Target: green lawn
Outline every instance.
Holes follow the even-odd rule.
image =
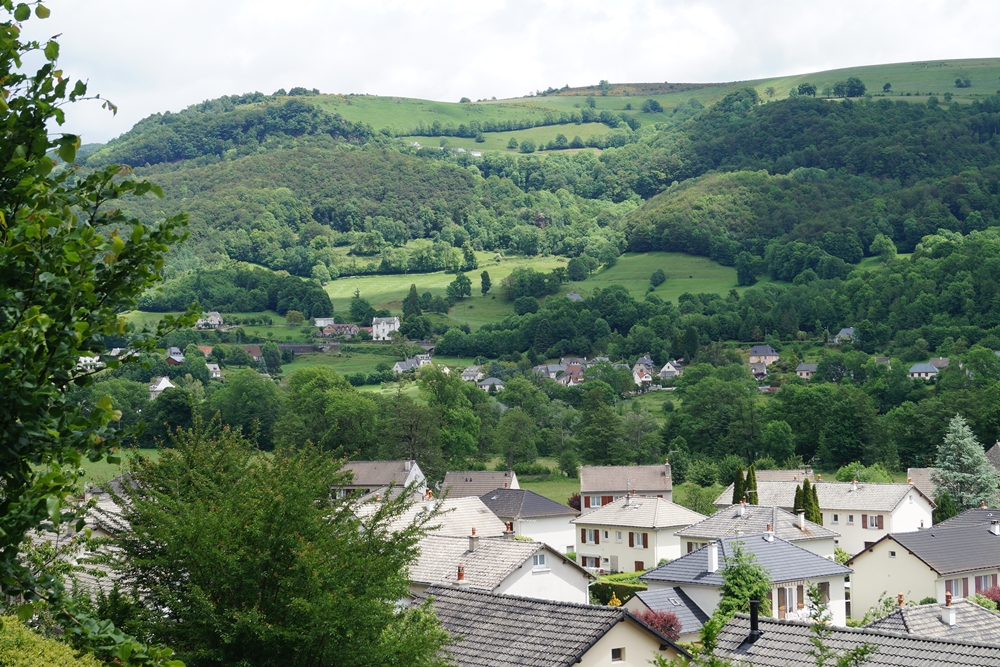
[[[130,450],[121,451],[122,464],[110,464],[104,459],[96,462],[84,461],[82,467],[85,472],[83,482],[90,485],[97,484],[101,484],[113,478],[118,476],[124,472],[123,468],[127,467]],[[160,454],[159,450],[153,449],[143,449],[137,450],[141,455],[146,456],[155,460],[159,458]]]
[[[580,492],[580,480],[559,475],[552,475],[547,478],[537,481],[528,478],[518,479],[521,488],[533,491],[541,495],[564,505],[572,494]]]

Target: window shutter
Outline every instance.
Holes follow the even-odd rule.
[[[998,575],[993,573],[992,578],[992,584],[993,588],[998,586]]]
[[[776,616],[776,610],[774,602],[774,591],[772,588],[768,593],[768,602],[771,612],[772,617]]]
[[[804,605],[804,587],[801,585],[797,585],[797,599],[798,603]]]
[[[877,526],[879,530],[883,530],[884,528],[883,515],[878,515],[877,518]]]
[[[583,499],[584,501],[584,507],[586,508],[590,508],[590,497],[589,495],[585,495]]]
[[[862,529],[867,529],[868,527],[867,522],[868,524],[868,518],[866,514],[862,514],[861,517]]]
[[[600,530],[595,530],[594,533],[594,544],[599,546],[600,542]]]
[[[611,504],[614,500],[613,496],[602,496],[601,500],[602,506],[605,505]]]
[[[642,533],[643,548],[647,548],[649,547],[648,542],[648,533]]]
[[[587,533],[586,529],[581,529],[581,541],[582,543],[586,543],[586,533]]]
[[[963,593],[963,597],[969,597],[969,582],[968,577],[963,577],[962,581]]]
[[[630,531],[629,534],[629,547],[634,547],[634,532]]]
[[[946,593],[952,593],[954,596],[954,592],[952,589],[952,580],[946,580],[945,583],[945,587]]]

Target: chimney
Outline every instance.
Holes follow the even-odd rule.
[[[454,585],[459,587],[463,587],[468,586],[468,582],[465,579],[465,572],[464,563],[459,563],[457,570],[457,578]]]
[[[669,459],[665,459],[665,463],[664,465],[665,471],[665,475],[669,476],[670,474],[670,468]]]
[[[985,501],[981,501],[981,509],[986,509],[986,505]]]
[[[941,614],[941,621],[951,627],[956,626],[956,610],[952,605],[952,592],[946,592],[946,602]]]
[[[805,531],[805,510],[800,508],[797,512],[797,526],[801,531]]]
[[[508,489],[509,487],[509,483],[507,482],[505,482],[503,487],[504,489]]]
[[[857,480],[853,478],[852,482],[851,491],[856,493],[857,489]]]
[[[897,596],[897,606],[899,607],[903,607],[904,605],[904,594],[900,591]]]
[[[719,570],[718,546],[717,542],[713,542],[708,545],[708,565],[707,570],[710,574]]]
[[[744,517],[745,513],[746,506],[745,505],[745,500],[740,503],[738,511],[738,515],[740,518]]]
[[[512,540],[515,534],[513,528],[513,523],[509,521],[505,523],[505,530],[503,533],[503,537],[508,540]]]
[[[404,460],[404,471],[409,472],[411,469],[412,462],[410,460],[406,460],[405,462]]]
[[[765,541],[770,542],[774,542],[774,534],[772,530],[772,526],[771,523],[767,523],[766,526],[765,537]]]
[[[908,477],[907,480],[907,484],[913,484],[913,479],[912,477]]]
[[[817,474],[816,476],[816,480],[817,482],[822,481],[822,477],[821,474]]]
[[[797,475],[793,475],[793,481],[797,481]]]
[[[471,534],[469,538],[469,552],[475,552],[478,546],[479,538],[476,533],[476,528],[473,526],[471,530]]]
[[[996,536],[1000,536],[1000,521],[996,520],[991,521],[990,529],[989,529],[992,534]]]
[[[751,644],[757,641],[760,637],[762,633],[759,629],[759,610],[760,600],[750,600],[750,632],[745,642]]]

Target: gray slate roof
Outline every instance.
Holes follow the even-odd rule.
[[[624,608],[555,602],[512,596],[494,594],[448,586],[433,586],[416,598],[433,597],[433,606],[443,626],[454,636],[461,639],[447,649],[459,667],[569,667],[619,622],[632,622],[649,632],[663,644],[672,646],[684,655],[689,655],[667,639],[643,624]]]
[[[818,368],[818,364],[806,363],[801,363],[796,367],[796,371],[801,371],[816,372],[817,368]]]
[[[831,482],[821,481],[816,484],[820,507],[825,510],[846,510],[891,512],[910,492],[921,493],[910,484],[858,483],[856,491],[852,490],[852,484],[848,482]],[[794,506],[795,489],[801,482],[789,481],[763,482],[758,478],[758,504],[768,506],[790,508]],[[731,503],[733,488],[731,484],[713,503],[718,507],[727,506]]]
[[[646,606],[653,610],[670,612],[675,614],[680,622],[682,635],[699,632],[701,628],[708,620],[709,616],[694,603],[691,599],[680,587],[667,587],[662,589],[640,591],[635,594]]]
[[[460,498],[474,496],[478,497],[490,491],[504,488],[505,484],[512,487],[516,482],[516,474],[511,471],[468,471],[464,472],[446,472],[442,487],[447,493],[448,498]]]
[[[619,500],[582,515],[570,522],[575,524],[645,528],[655,530],[668,527],[688,526],[705,518],[704,516],[680,505],[658,498],[631,497]]]
[[[749,354],[755,356],[776,356],[777,352],[769,345],[757,345],[752,347],[751,348]]]
[[[705,546],[678,559],[649,571],[639,577],[642,581],[662,581],[681,584],[695,584],[719,587],[722,583],[722,571],[725,566],[725,558],[732,555],[739,542],[744,552],[753,553],[757,561],[769,572],[772,582],[777,583],[831,576],[843,576],[851,574],[853,570],[786,541],[776,538],[769,543],[762,534],[719,540],[719,570],[711,573],[707,571],[709,546]]]
[[[353,480],[350,486],[387,486],[393,483],[400,485],[404,484],[410,472],[408,466],[416,466],[416,461],[351,461],[344,464],[344,470],[353,472]]]
[[[943,605],[933,604],[900,607],[892,613],[865,626],[870,629],[956,641],[979,642],[1000,645],[1000,615],[965,600],[953,600],[956,617],[956,625],[952,626],[941,620]]]
[[[791,542],[840,537],[839,533],[807,520],[804,521],[805,530],[798,529],[798,517],[780,508],[750,505],[744,506],[744,516],[739,515],[740,505],[733,505],[717,512],[711,516],[675,533],[682,537],[707,539],[716,539],[736,536],[738,530],[744,535],[765,532],[769,523],[778,538]]]
[[[998,442],[992,447],[986,451],[986,456],[997,470],[1000,473],[1000,442]]]
[[[649,492],[661,493],[672,490],[672,479],[668,465],[625,466],[581,466],[580,477],[581,493],[595,493],[599,492],[616,493],[625,493],[631,490],[638,493]]]
[[[995,667],[1000,664],[1000,647],[981,644],[953,642],[868,629],[834,628],[825,644],[840,653],[868,642],[879,649],[865,660],[864,667]],[[783,621],[761,617],[758,625],[763,634],[748,650],[739,648],[749,633],[749,616],[737,613],[724,627],[718,637],[716,654],[729,657],[739,665],[751,664],[755,667],[787,667],[791,665],[815,665],[815,659],[807,652],[814,648],[810,640],[815,634],[808,623],[796,621]]]
[[[959,526],[938,526],[918,531],[885,535],[881,540],[892,539],[940,575],[979,570],[1000,568],[1000,537],[989,532],[989,524]],[[853,557],[849,563],[853,563],[868,554],[867,549]]]
[[[464,565],[464,577],[470,588],[491,591],[501,584],[509,575],[540,551],[545,551],[550,559],[559,558],[579,570],[581,576],[587,579],[595,579],[593,575],[543,543],[493,537],[479,539],[476,551],[470,551],[470,541],[468,537],[457,537],[430,535],[421,539],[418,544],[419,556],[410,569],[409,578],[411,582],[422,584],[451,584],[457,581],[457,568],[460,563]]]
[[[530,490],[520,489],[500,489],[483,494],[480,498],[487,507],[497,516],[503,519],[535,518],[556,516],[575,517],[581,513],[569,507],[556,502]]]
[[[910,367],[908,371],[910,373],[928,373],[932,375],[936,374],[939,371],[936,367],[929,363],[918,363]]]
[[[982,508],[974,508],[961,513],[934,526],[933,528],[938,529],[957,527],[963,527],[977,525],[990,525],[991,521],[996,520],[1000,520],[1000,509]]]

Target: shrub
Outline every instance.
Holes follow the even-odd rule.
[[[988,610],[996,612],[998,609],[998,605],[996,601],[986,597],[982,593],[977,593],[968,597],[967,600],[972,603],[976,604]]]
[[[516,315],[524,315],[530,313],[536,313],[539,308],[539,303],[537,299],[531,296],[521,296],[514,300],[513,305]]]
[[[550,475],[552,471],[550,468],[544,465],[537,463],[522,462],[513,465],[513,469],[516,474],[520,476],[527,476]]]
[[[662,284],[666,281],[666,276],[662,269],[658,269],[653,272],[650,278],[650,282],[653,287],[657,287]]]
[[[1000,606],[1000,587],[995,586],[982,590],[980,594],[984,597],[996,603]]]
[[[573,493],[567,500],[566,505],[578,511],[582,510],[581,509],[581,497],[579,493]]]
[[[74,657],[76,652],[69,646],[55,640],[45,638],[31,631],[14,617],[3,617],[0,621],[0,663],[6,667],[99,667],[99,662],[91,656]]]
[[[644,584],[639,584],[606,580],[603,578],[591,585],[591,596],[602,605],[607,605],[613,594],[620,600],[623,605],[636,593],[640,591],[647,590],[648,587]]]
[[[676,641],[680,637],[681,624],[676,614],[665,611],[648,609],[635,615],[649,626],[672,641]]]
[[[930,596],[923,598],[919,601],[919,605],[933,604],[937,604],[937,598]]]

